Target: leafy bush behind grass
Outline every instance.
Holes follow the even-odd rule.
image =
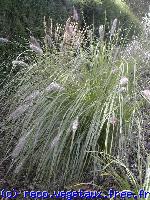
[[[89,1],[82,1],[74,0],[73,3],[77,6],[75,7],[79,7],[81,11],[81,21],[85,20],[85,23],[89,25],[94,24],[95,30],[96,28],[95,32],[97,32],[97,30],[100,24],[106,25],[108,30],[109,31],[112,21],[116,18],[118,18],[120,23],[120,27],[122,27],[122,34],[124,37],[128,37],[129,40],[134,34],[139,34],[140,32],[139,20],[134,14],[130,8],[125,2],[126,1],[117,0],[113,0]]]
[[[45,15],[47,21],[52,18],[54,23],[59,23],[63,24],[71,13],[72,14],[74,4],[77,10],[80,15],[80,24],[82,27],[86,24],[89,25],[94,24],[96,34],[98,31],[99,24],[103,24],[107,25],[107,29],[109,30],[111,22],[116,18],[120,19],[121,26],[126,28],[130,27],[130,36],[134,33],[138,33],[139,23],[138,19],[134,15],[129,7],[123,2],[120,3],[120,0],[114,1],[115,0],[106,1],[108,0],[98,1],[73,1],[69,0],[65,1],[61,0],[53,1],[55,0],[42,1],[26,0],[22,1],[14,0],[13,2],[10,0],[6,0],[5,3],[0,2],[0,18],[1,16],[0,25],[0,37],[4,37],[10,39],[11,43],[4,45],[0,45],[0,52],[1,50],[0,60],[2,63],[1,67],[0,84],[4,82],[6,77],[10,73],[11,69],[10,60],[16,58],[17,53],[25,50],[26,42],[23,38],[28,39],[30,33],[31,33],[38,38],[41,39],[44,33],[43,28],[43,19]],[[126,31],[124,31],[120,34],[126,35]],[[36,14],[38,9],[38,15]]]

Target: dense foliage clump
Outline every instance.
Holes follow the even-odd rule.
[[[123,1],[92,1],[81,1],[60,1],[61,5],[72,7],[72,11],[63,25],[54,22],[45,15],[43,19],[42,40],[36,39],[35,34],[37,29],[29,30],[28,40],[24,39],[24,44],[21,38],[16,42],[9,38],[0,37],[0,45],[4,52],[7,47],[9,51],[12,47],[20,48],[20,52],[15,56],[6,57],[2,65],[7,73],[0,92],[0,110],[3,116],[0,122],[0,129],[4,138],[4,148],[1,152],[2,159],[1,164],[7,163],[7,172],[5,177],[13,182],[19,182],[22,177],[32,185],[41,190],[72,189],[90,185],[82,182],[90,182],[91,189],[98,190],[102,188],[105,194],[108,188],[112,187],[118,191],[131,190],[137,194],[140,187],[149,190],[149,170],[148,137],[145,133],[145,124],[149,123],[149,118],[145,120],[144,111],[149,109],[150,95],[149,78],[150,48],[149,50],[150,24],[149,13],[144,17],[141,25],[142,33],[139,37],[134,36],[127,41],[126,37],[131,31],[130,27],[133,22],[134,26],[138,21]],[[101,23],[94,17],[95,9],[101,10]],[[93,27],[90,26],[91,13],[93,13]],[[11,65],[10,71],[8,69],[7,60]],[[109,15],[106,15],[105,9],[109,11]],[[125,31],[124,26],[130,25]]]

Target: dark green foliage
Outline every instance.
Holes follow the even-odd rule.
[[[5,70],[4,63],[1,68],[4,79],[5,75],[9,73],[11,67],[10,65],[10,61],[15,59],[19,53],[22,53],[29,46],[27,46],[30,33],[32,33],[37,38],[41,39],[44,35],[44,25],[43,27],[44,16],[46,17],[46,21],[49,23],[51,18],[54,24],[57,23],[65,24],[66,21],[69,16],[72,15],[72,9],[74,5],[78,11],[80,18],[81,26],[89,25],[94,24],[95,31],[98,35],[98,28],[100,24],[105,24],[106,33],[109,30],[113,20],[117,17],[120,22],[120,27],[125,30],[121,33],[125,38],[125,34],[128,34],[128,28],[130,33],[129,36],[133,35],[134,31],[137,33],[137,29],[138,21],[135,17],[130,10],[127,5],[120,0],[72,0],[32,0],[6,0],[3,2],[0,0],[0,37],[4,37],[10,39],[12,43],[4,45],[0,43],[0,48],[1,54],[0,59],[2,62],[4,61],[9,69]]]
[[[43,36],[43,18],[44,16],[52,18],[55,22],[61,23],[65,20],[67,15],[67,11],[65,6],[61,0],[54,1],[52,0],[48,1],[48,0],[39,1],[41,0],[16,0],[10,1],[12,0],[7,0],[3,5],[1,1],[0,7],[2,15],[2,20],[0,23],[0,29],[3,31],[0,33],[6,36],[12,36],[14,37],[16,35],[27,36],[28,32],[27,29],[30,29],[35,35],[39,36]]]
[[[76,0],[70,1],[72,0],[56,0],[58,1],[50,0],[42,0],[44,1],[36,0],[7,0],[4,4],[1,0],[0,5],[1,20],[0,23],[0,31],[1,29],[0,35],[7,37],[14,38],[16,39],[18,36],[27,37],[29,32],[28,29],[32,31],[37,37],[41,37],[44,33],[43,28],[43,19],[45,15],[47,19],[52,18],[55,23],[65,23],[65,21],[72,11],[72,6],[75,5],[79,10],[80,15],[82,20],[83,20],[82,12],[84,15],[85,23],[90,24],[94,23],[96,28],[99,24],[104,24],[108,22],[111,22],[114,18],[118,18],[121,22],[127,28],[133,23],[138,23],[135,17],[130,11],[126,4],[123,3],[118,0],[103,0],[99,1],[93,0],[95,1],[87,0],[89,1]]]
[[[106,25],[106,32],[108,28],[109,31],[110,29],[110,27],[114,19],[117,18],[119,21],[119,26],[123,31],[123,36],[128,35],[129,37],[136,33],[137,35],[139,28],[139,22],[138,20],[127,5],[126,3],[120,0],[113,0],[89,1],[82,1],[75,0],[74,2],[77,7],[79,7],[83,15],[81,15],[81,19],[89,25],[94,24],[94,28],[96,29],[96,32],[98,32],[98,28],[100,24]]]
[[[1,74],[0,79],[1,84],[6,77],[10,73],[12,65],[11,66],[11,61],[16,59],[17,55],[18,55],[28,48],[28,42],[30,31],[32,32],[34,36],[41,39],[44,35],[43,20],[45,15],[47,19],[52,18],[54,22],[63,23],[67,18],[68,11],[66,9],[64,2],[60,0],[55,1],[51,0],[50,1],[46,0],[41,1],[39,0],[7,0],[4,2],[0,1],[0,37],[8,38],[11,42],[7,44],[0,43],[0,62],[2,63],[0,69]]]

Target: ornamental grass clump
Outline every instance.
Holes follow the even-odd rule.
[[[97,166],[94,172],[99,174],[99,181],[103,180],[104,179],[109,181],[106,181],[100,186],[92,183],[94,187],[94,185],[95,185],[104,192],[104,194],[108,196],[108,192],[110,188],[115,191],[121,191],[120,195],[118,192],[117,196],[119,199],[124,196],[125,198],[124,192],[129,192],[133,194],[131,196],[130,194],[130,199],[133,200],[137,198],[138,197],[143,200],[145,199],[148,200],[150,195],[149,193],[150,183],[150,166],[149,155],[147,155],[147,157],[145,161],[145,171],[142,178],[142,182],[139,182],[139,178],[135,176],[135,175],[124,162],[124,160],[119,159],[112,156],[104,153],[105,152],[91,152],[92,157],[97,160],[97,164],[98,168]],[[116,198],[114,193],[112,193],[112,198],[109,199]],[[142,160],[142,162],[144,162],[141,154],[140,157]],[[100,170],[99,166],[103,166]],[[73,190],[76,187],[72,186]]]
[[[41,48],[39,43],[36,39],[36,38],[33,37],[35,36],[30,36],[30,46],[31,50],[32,50],[38,54],[41,55],[43,55],[43,50]]]
[[[126,137],[131,126],[134,115],[138,109],[139,103],[136,98],[138,91],[136,79],[136,62],[132,60],[128,63],[117,54],[115,59],[111,57],[115,48],[114,40],[111,40],[111,48],[107,48],[105,41],[102,42],[100,38],[94,38],[92,31],[88,31],[89,35],[85,37],[89,45],[85,46],[81,45],[77,53],[71,42],[64,51],[55,48],[55,51],[45,51],[42,57],[37,57],[36,64],[29,66],[22,76],[21,71],[19,82],[17,82],[15,94],[11,96],[11,102],[10,111],[8,117],[8,125],[11,126],[12,137],[16,136],[19,139],[14,149],[8,153],[12,159],[11,167],[15,170],[15,178],[21,176],[22,172],[26,173],[31,181],[37,181],[48,187],[49,182],[53,183],[61,178],[62,185],[75,181],[82,180],[85,169],[89,168],[93,170],[94,166],[92,157],[90,152],[104,152],[107,154],[115,155],[118,148],[122,150],[122,144],[125,140],[118,140]],[[65,29],[69,35],[73,33],[74,29],[67,23]],[[126,88],[124,92],[117,92],[123,86]],[[68,39],[70,40],[74,39],[74,34]],[[63,38],[62,45],[66,45]],[[119,157],[123,156],[120,152]],[[19,120],[19,128],[18,125],[17,120]],[[114,74],[114,66],[116,70]]]

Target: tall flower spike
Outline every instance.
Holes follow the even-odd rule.
[[[51,148],[55,147],[58,143],[60,139],[60,135],[56,135],[52,141],[51,144]]]
[[[73,5],[73,18],[76,22],[77,21],[79,20],[79,16],[77,11]]]
[[[16,146],[11,155],[13,157],[11,158],[16,158],[20,153],[23,149],[25,145],[26,141],[27,138],[30,133],[29,131],[28,133],[20,138],[17,145]]]
[[[115,18],[112,24],[110,32],[110,37],[114,36],[117,26],[117,20],[118,22],[117,18]]]
[[[104,37],[104,27],[105,26],[101,25],[99,27],[99,36],[101,41],[103,41]]]
[[[73,36],[74,31],[74,27],[71,25],[69,20],[67,20],[65,28],[65,32],[70,36]]]
[[[51,47],[53,42],[52,43],[52,39],[50,35],[46,34],[45,37],[45,41],[48,46]]]
[[[39,47],[40,49],[40,45],[36,38],[34,36],[30,36],[30,43],[34,45],[35,46]]]
[[[41,48],[39,43],[34,36],[30,36],[30,48],[35,52],[40,55],[43,55],[43,50]]]
[[[68,18],[68,20],[66,22],[64,35],[63,39],[63,43],[65,43],[68,44],[66,43],[70,44],[70,43],[75,36],[76,35],[76,31],[74,26],[70,23],[70,18]]]
[[[77,130],[79,125],[79,118],[78,115],[74,121],[73,120],[72,129],[72,130],[74,134]]]
[[[35,44],[30,44],[30,48],[35,52],[40,55],[43,55],[43,51],[40,47],[33,45]]]

